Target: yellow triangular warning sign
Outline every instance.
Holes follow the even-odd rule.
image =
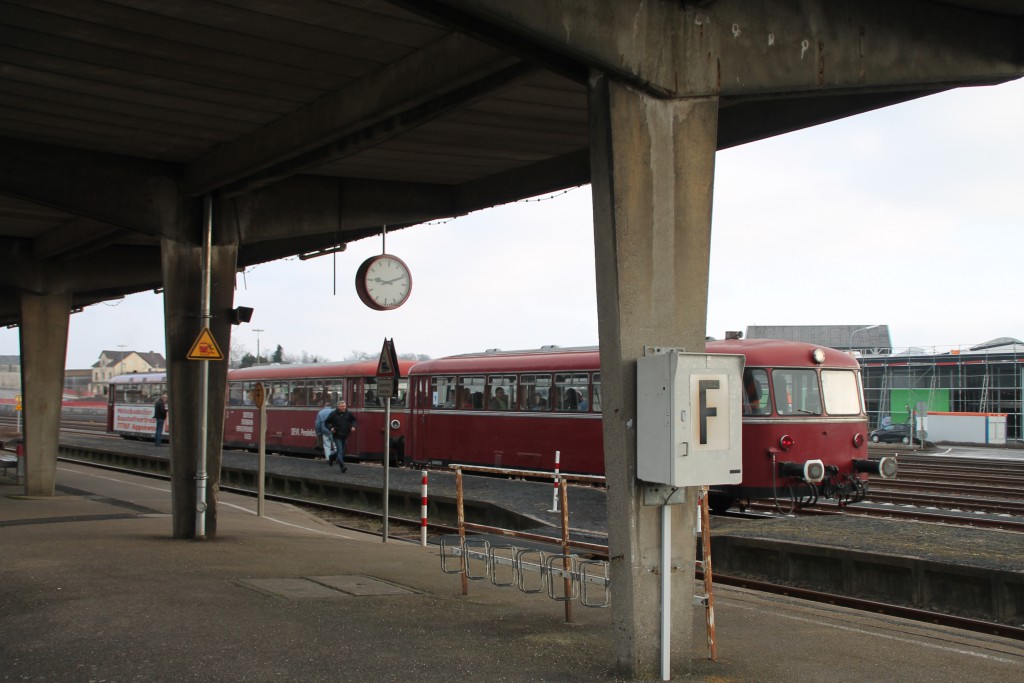
[[[187,356],[188,360],[223,360],[223,356],[208,327],[204,328],[199,335],[193,344]]]

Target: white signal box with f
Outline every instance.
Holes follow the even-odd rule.
[[[741,355],[685,353],[679,350],[648,347],[645,355],[637,361],[637,476],[641,481],[675,487],[740,483],[742,475],[742,372],[745,358]]]

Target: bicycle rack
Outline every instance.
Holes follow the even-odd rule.
[[[461,574],[463,570],[461,560],[463,554],[461,544],[453,548],[449,543],[449,540],[454,539],[461,542],[460,536],[445,535],[440,538],[440,549],[441,569],[443,573],[450,574]],[[447,560],[459,557],[459,566],[454,569],[449,568]]]
[[[579,560],[577,564],[580,575],[580,601],[584,606],[596,608],[605,608],[610,606],[611,596],[610,587],[609,566],[608,562],[596,560]],[[604,593],[604,599],[598,602],[590,599],[589,589],[592,584],[597,584],[602,586]],[[602,571],[600,576],[591,577],[588,571],[588,567],[597,567]]]
[[[494,585],[503,587],[515,585],[517,571],[514,558],[516,547],[510,544],[500,544],[498,545],[491,545],[488,552],[488,562],[490,567],[491,583]],[[506,565],[510,568],[511,578],[509,581],[500,581],[498,567]],[[495,551],[509,551],[509,556],[500,555]]]
[[[456,546],[451,542],[458,536],[445,536],[440,539],[442,572],[452,574],[462,573],[464,564],[467,578],[475,580],[489,579],[493,585],[501,587],[515,586],[522,592],[528,594],[546,593],[553,601],[566,603],[578,599],[585,607],[602,608],[610,606],[611,594],[608,562],[600,560],[586,560],[571,554],[551,554],[531,548],[524,548],[509,544],[492,545],[485,539],[466,539]],[[563,593],[559,594],[558,579],[562,579]],[[511,578],[506,579],[509,571],[501,572],[502,567],[511,569]],[[455,558],[459,559],[458,568],[451,567]],[[603,595],[595,594],[596,589],[603,590]],[[536,574],[537,580],[531,579]]]
[[[466,560],[465,563],[467,578],[471,580],[483,580],[488,578],[491,574],[491,565],[489,561],[490,553],[490,543],[484,539],[474,539],[466,538],[463,544],[463,549]],[[473,569],[474,560],[477,564],[482,565],[483,574],[474,574]]]
[[[521,591],[528,594],[540,593],[545,589],[547,580],[544,563],[545,553],[533,549],[520,548],[515,552],[517,584]],[[528,588],[526,578],[529,571],[539,571],[540,587],[534,588]],[[538,557],[536,563],[529,563],[525,558],[529,554],[534,554]]]
[[[579,583],[577,573],[574,569],[577,557],[573,555],[553,554],[546,557],[546,564],[548,597],[558,602],[569,602],[577,598],[579,593]],[[557,582],[554,578],[562,576],[565,590],[561,596],[557,595]],[[558,561],[561,561],[561,566],[555,566]]]

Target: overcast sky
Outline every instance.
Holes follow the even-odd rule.
[[[716,164],[708,333],[716,337],[752,325],[889,324],[895,347],[965,347],[1000,336],[1024,337],[1021,275],[1024,243],[1024,85],[1020,81],[996,87],[961,89],[720,152]],[[288,259],[251,268],[237,277],[236,304],[256,309],[251,324],[235,327],[234,346],[268,355],[279,344],[287,355],[342,360],[357,350],[377,355],[385,337],[393,337],[397,351],[435,357],[490,348],[519,349],[551,344],[566,346],[597,343],[597,327],[590,189],[587,185],[541,201],[530,200],[388,234],[386,249],[409,264],[414,281],[411,299],[399,310],[375,313],[361,304],[352,285],[361,261],[382,251],[380,237],[349,244],[347,252],[306,261]],[[71,318],[67,368],[89,368],[103,350],[164,351],[162,295],[145,293],[90,307]],[[0,355],[19,354],[18,329],[0,329]]]

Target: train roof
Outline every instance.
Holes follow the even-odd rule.
[[[536,349],[514,350],[505,351],[497,349],[423,361],[399,360],[400,376],[454,373],[499,373],[503,372],[592,371],[601,368],[598,346],[566,347],[546,346]],[[813,366],[811,353],[820,348],[826,356],[821,366],[859,368],[858,360],[845,352],[808,343],[766,339],[707,341],[706,352],[743,355],[747,366],[788,367]],[[229,370],[228,381],[244,381],[342,377],[371,377],[376,375],[378,360],[361,361],[303,364],[276,364]],[[158,373],[131,373],[110,379],[111,384],[149,384],[167,381],[166,372]]]
[[[476,353],[463,354],[419,362],[411,370],[411,375],[485,372],[491,373],[510,372],[566,370],[594,370],[599,368],[600,360],[597,346],[564,348],[558,347],[545,347],[534,349],[505,351],[497,349]]]
[[[346,362],[260,365],[230,370],[228,374],[228,381],[262,380],[343,377],[372,377],[377,375],[378,359]],[[411,360],[398,360],[399,374],[405,378],[416,361]]]
[[[559,348],[554,346],[535,349],[506,351],[495,349],[483,352],[457,355],[417,363],[411,370],[412,375],[456,373],[495,373],[506,372],[595,370],[600,368],[599,350],[597,346]],[[815,349],[821,349],[825,355],[821,366],[859,368],[858,361],[845,352],[808,343],[765,339],[707,341],[706,346],[707,353],[733,354],[744,355],[746,365],[774,367],[805,367],[814,365],[812,355]]]
[[[745,364],[749,366],[792,367],[800,367],[814,365],[811,354],[817,349],[824,351],[824,361],[819,365],[830,367],[846,367],[854,369],[860,368],[857,359],[848,353],[828,347],[802,342],[767,339],[744,339],[736,340],[708,341],[706,345],[708,353],[720,353],[743,354],[746,359]]]

